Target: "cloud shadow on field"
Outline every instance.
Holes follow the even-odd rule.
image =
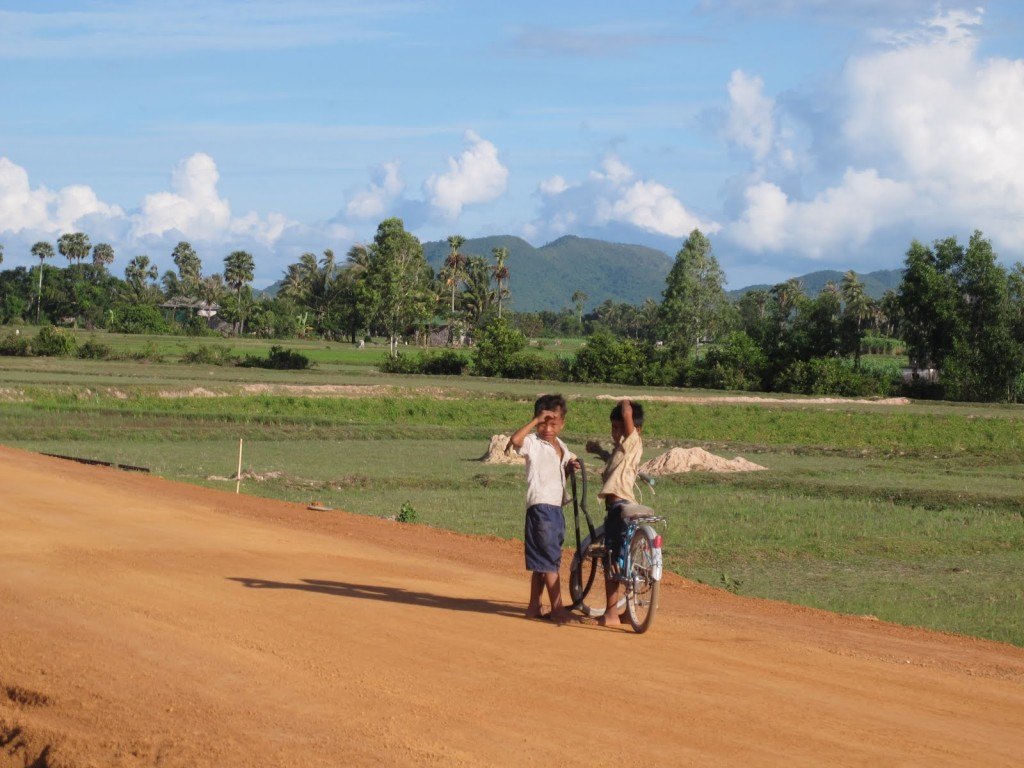
[[[367,599],[457,611],[465,611],[521,618],[524,609],[516,604],[476,598],[459,598],[384,586],[309,579],[303,579],[296,583],[283,582],[243,577],[228,577],[229,580],[238,582],[249,588],[260,589],[289,589],[313,592],[347,598]]]

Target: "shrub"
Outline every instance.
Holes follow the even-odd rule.
[[[467,356],[453,350],[446,350],[438,353],[399,354],[394,358],[385,359],[378,367],[379,371],[387,373],[437,375],[464,375],[470,366],[470,361]]]
[[[170,332],[170,327],[160,311],[154,306],[142,304],[119,304],[111,310],[112,317],[108,327],[111,331],[129,334],[161,334]]]
[[[511,357],[526,347],[526,337],[519,331],[514,329],[503,319],[495,319],[486,325],[479,334],[473,354],[473,371],[475,375],[486,376],[504,376],[506,367]]]
[[[75,338],[65,331],[52,326],[43,326],[31,343],[31,347],[34,354],[40,356],[69,356],[75,352],[76,344]]]
[[[755,391],[762,388],[762,382],[767,366],[767,359],[760,347],[743,330],[731,334],[720,344],[708,349],[702,358],[695,361],[688,371],[687,377],[689,385],[714,389],[721,389]]]
[[[523,350],[514,354],[506,363],[503,375],[508,378],[519,379],[565,381],[568,375],[568,367],[565,361],[559,358],[548,357]]]
[[[238,359],[232,355],[229,347],[222,345],[204,345],[185,350],[180,359],[182,363],[191,364],[214,365],[234,365]]]
[[[28,356],[30,353],[30,346],[27,337],[8,332],[0,337],[0,356]]]
[[[797,361],[789,365],[776,380],[774,390],[811,395],[827,395],[865,397],[891,395],[897,385],[892,374],[886,370],[854,369],[852,362],[839,358],[814,358],[807,361]]]
[[[247,355],[237,365],[244,367],[256,367],[279,370],[307,370],[311,365],[309,358],[300,353],[275,345],[271,347],[266,358],[261,358],[254,355]]]
[[[102,360],[109,359],[114,356],[113,349],[108,345],[98,341],[95,338],[91,337],[78,348],[77,354],[79,358],[85,359]]]
[[[416,521],[417,517],[417,513],[414,507],[408,501],[403,503],[397,516],[396,517],[396,521],[402,523],[412,523]]]
[[[575,354],[568,367],[571,380],[581,382],[602,382],[622,384],[639,384],[643,382],[647,358],[637,343],[615,337],[607,331],[598,331],[587,338],[586,344]]]
[[[151,362],[163,362],[165,357],[153,340],[148,340],[142,350],[134,351],[128,353],[124,355],[124,359]]]

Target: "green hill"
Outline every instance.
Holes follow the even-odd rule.
[[[493,236],[466,240],[460,251],[465,255],[482,256],[491,261],[493,247],[507,247],[510,253],[506,263],[510,271],[511,307],[517,311],[557,310],[572,306],[571,297],[575,291],[580,290],[587,294],[586,308],[592,308],[608,299],[639,305],[649,298],[659,302],[672,261],[664,252],[644,246],[613,243],[573,236],[565,236],[538,248],[515,236]],[[425,256],[435,271],[440,269],[449,251],[447,241],[432,241],[423,244]]]

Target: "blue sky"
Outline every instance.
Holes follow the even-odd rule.
[[[539,246],[566,233],[650,245],[674,254],[694,226],[709,234],[731,288],[826,268],[868,270],[899,267],[911,239],[932,240],[982,229],[1007,264],[1020,260],[1024,251],[1024,11],[1014,2],[936,4],[914,0],[655,0],[638,4],[579,2],[358,2],[181,0],[177,2],[0,2],[0,241],[5,247],[4,267],[33,263],[31,243],[77,229],[116,247],[115,271],[143,252],[166,270],[174,244],[184,238],[197,247],[207,272],[218,271],[227,252],[243,247],[256,255],[257,285],[272,283],[298,255],[370,240],[380,219],[396,214],[422,240],[513,233]]]

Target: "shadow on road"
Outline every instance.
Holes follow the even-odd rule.
[[[322,593],[341,597],[376,600],[458,611],[465,611],[521,618],[524,608],[515,604],[474,598],[458,598],[408,590],[392,587],[310,579],[303,579],[297,583],[282,582],[242,577],[227,577],[231,580],[253,589],[289,589]]]

